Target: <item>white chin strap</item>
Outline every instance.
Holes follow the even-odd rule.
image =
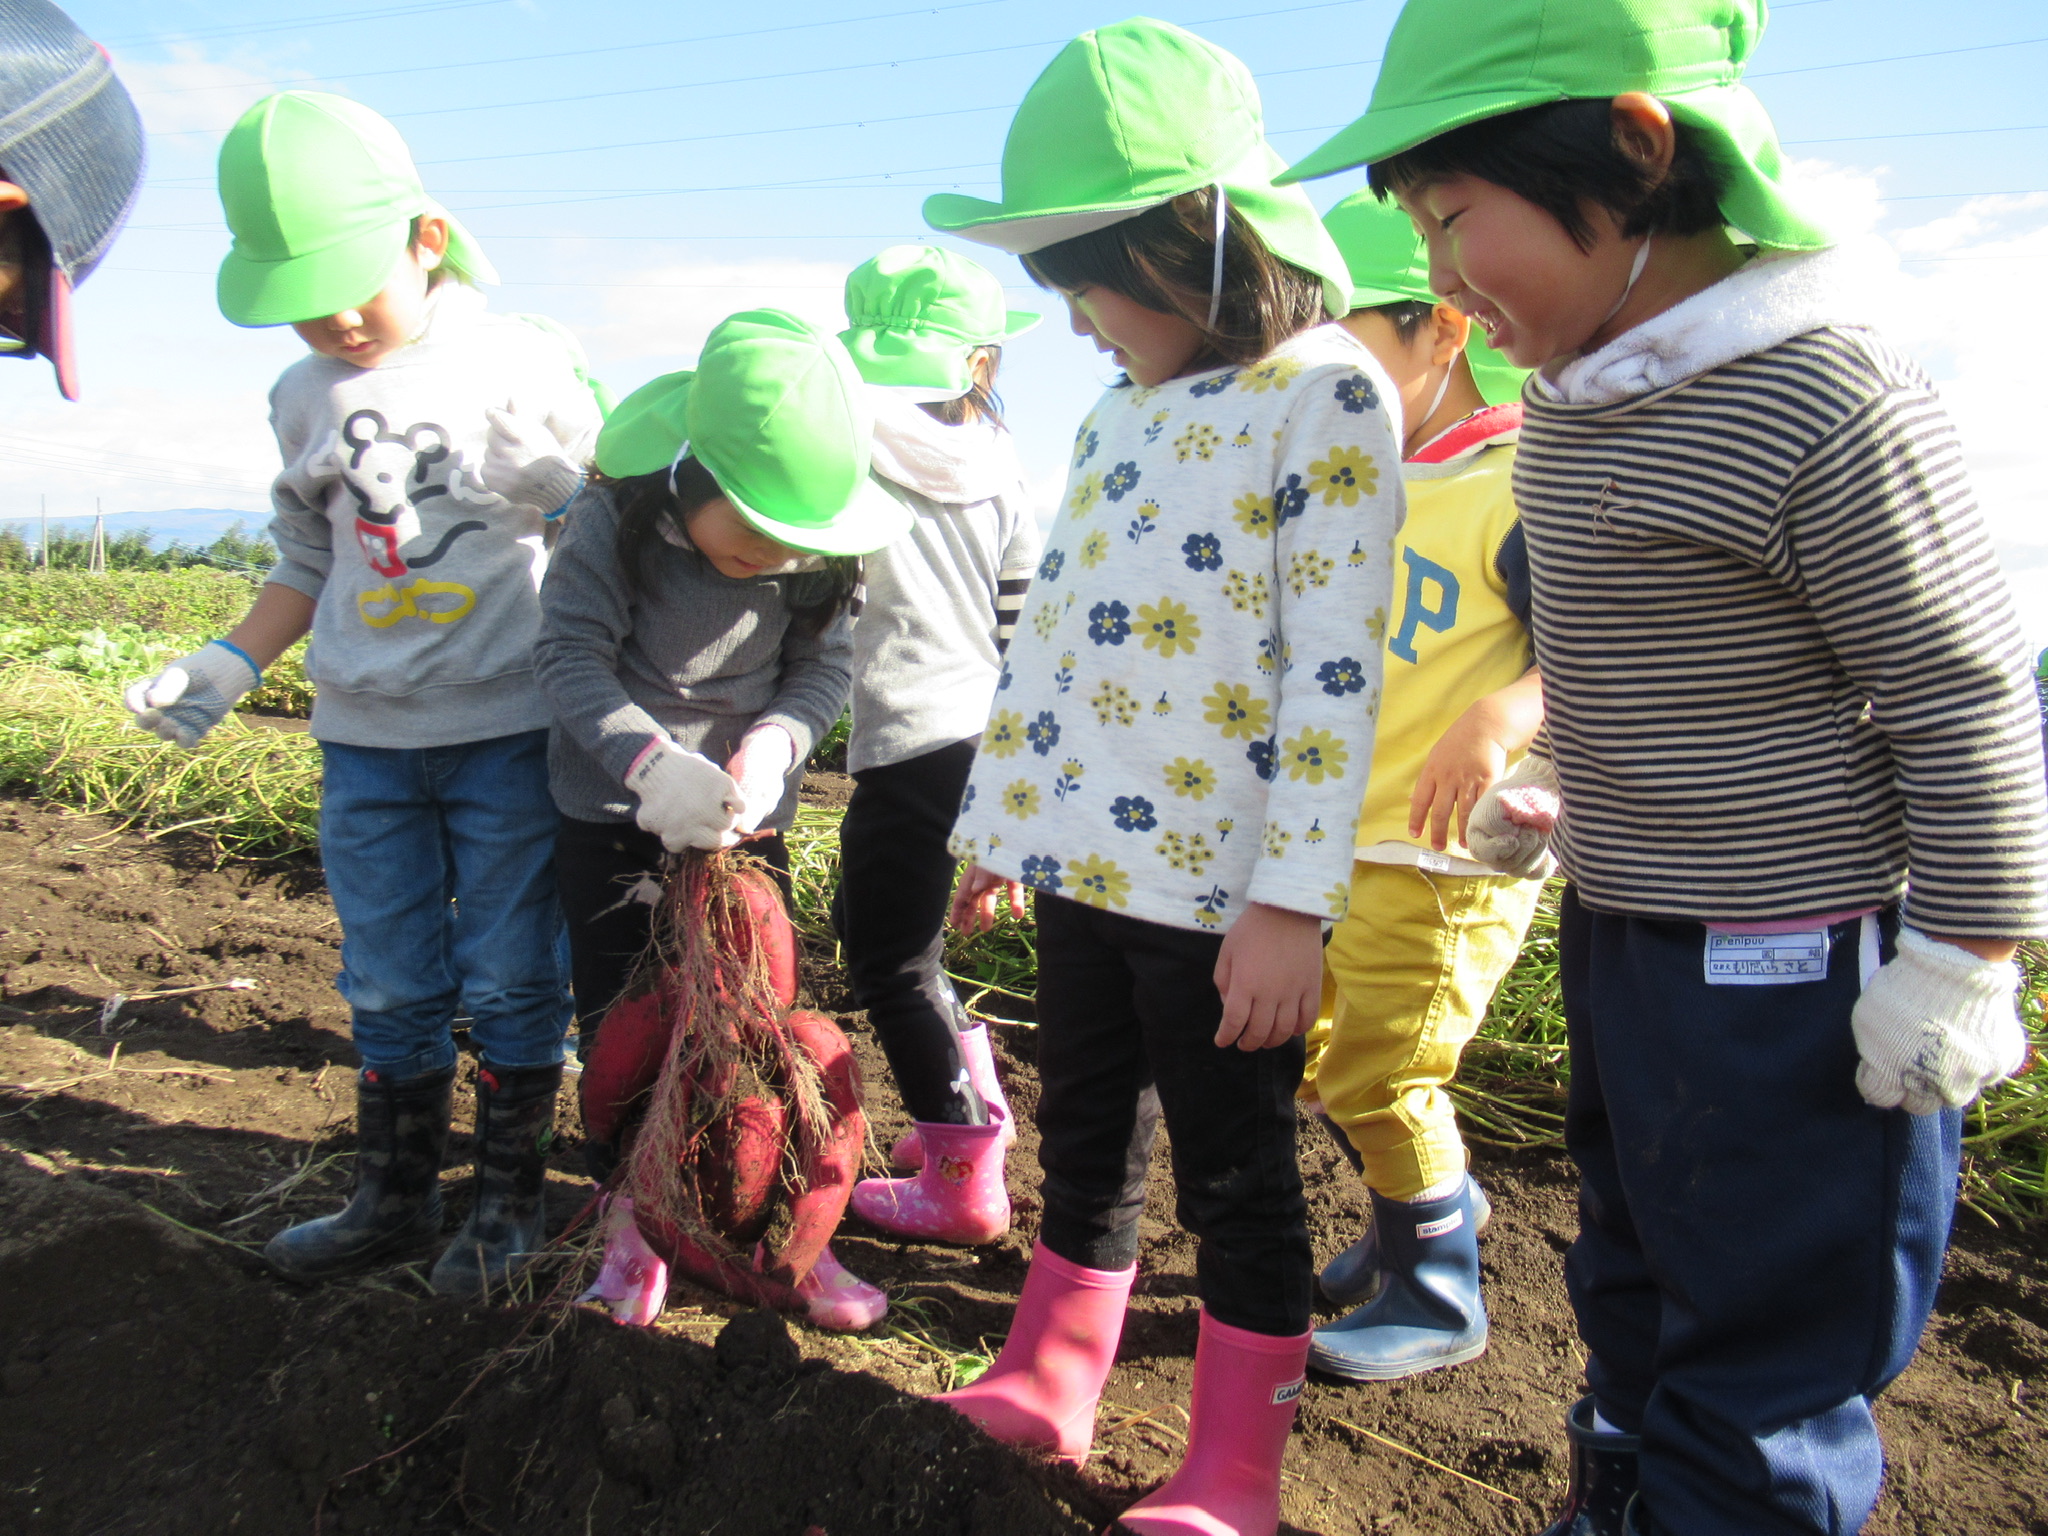
[[[677,473],[681,462],[690,455],[691,442],[686,438],[679,447],[672,461],[667,479],[668,488],[672,496],[677,495]]]
[[[1421,431],[1434,416],[1446,397],[1454,374],[1457,360],[1454,355],[1429,405],[1417,420],[1413,430]]]
[[[1640,243],[1633,259],[1628,279],[1621,294],[1602,318],[1601,325],[1612,319],[1626,303],[1646,266],[1651,250],[1651,237],[1645,236]]]
[[[1214,202],[1215,216],[1213,238],[1212,290],[1205,329],[1213,334],[1218,322],[1222,300],[1228,205],[1227,196],[1223,184],[1219,183],[1214,186]]]

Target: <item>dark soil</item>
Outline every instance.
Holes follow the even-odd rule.
[[[1195,1332],[1191,1244],[1173,1223],[1162,1149],[1146,1217],[1141,1281],[1086,1475],[1058,1472],[992,1443],[922,1395],[943,1386],[953,1358],[1000,1339],[1036,1226],[1031,1029],[1000,1025],[998,1046],[1023,1133],[1011,1166],[1017,1230],[980,1251],[902,1244],[848,1226],[836,1247],[850,1267],[890,1289],[896,1328],[856,1338],[824,1335],[680,1286],[658,1328],[632,1331],[562,1307],[471,1308],[430,1297],[421,1277],[432,1252],[361,1279],[303,1291],[270,1278],[253,1250],[284,1223],[335,1206],[347,1189],[353,1059],[333,979],[338,933],[315,870],[303,865],[213,867],[197,844],[145,839],[25,800],[0,800],[0,1533],[662,1533],[1079,1532],[1097,1528],[1178,1462]],[[1535,1533],[1563,1484],[1561,1413],[1580,1390],[1580,1358],[1559,1274],[1574,1222],[1571,1170],[1559,1157],[1480,1157],[1497,1216],[1484,1244],[1493,1347],[1476,1363],[1385,1387],[1311,1385],[1286,1465],[1286,1529],[1326,1533]],[[1963,1216],[1927,1344],[1879,1409],[1892,1455],[1888,1491],[1870,1531],[1900,1536],[2048,1533],[2048,1445],[2035,1392],[2048,1395],[2048,1243]],[[1321,1258],[1355,1236],[1365,1201],[1331,1150],[1313,1133],[1302,1144]],[[904,1126],[878,1052],[821,955],[808,974],[816,1000],[845,1019],[866,1067],[877,1148]],[[588,1203],[568,1094],[549,1210],[567,1228]],[[466,1173],[448,1171],[449,1223],[463,1215]],[[256,987],[146,996],[241,977]]]

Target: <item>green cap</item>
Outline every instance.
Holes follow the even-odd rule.
[[[597,468],[612,479],[653,473],[691,454],[709,471],[735,509],[754,529],[791,548],[824,555],[862,555],[891,543],[907,531],[912,513],[870,478],[873,420],[867,393],[846,349],[836,338],[781,310],[756,309],[727,316],[708,336],[695,370],[661,376],[621,399],[597,438]]]
[[[973,389],[972,356],[981,347],[998,345],[1037,326],[1042,317],[1036,313],[1007,310],[998,278],[969,257],[935,246],[898,245],[888,248],[853,271],[846,281],[845,304],[849,328],[839,333],[863,378],[871,385],[886,388],[921,402],[956,399]]]
[[[1028,90],[1010,126],[1003,153],[1001,202],[942,192],[925,200],[924,217],[933,227],[1022,255],[1101,229],[1206,186],[1219,187],[1277,256],[1324,279],[1327,311],[1340,316],[1349,286],[1342,263],[1304,193],[1273,184],[1284,163],[1265,142],[1259,94],[1248,70],[1237,58],[1179,27],[1141,16],[1083,34],[1066,45]]]
[[[1700,132],[1729,182],[1720,207],[1727,222],[1762,246],[1784,249],[1817,249],[1834,243],[1830,235],[1789,199],[1781,182],[1783,160],[1775,130],[1761,103],[1739,79],[1766,26],[1765,0],[1488,0],[1483,26],[1474,24],[1471,0],[1408,0],[1392,29],[1367,113],[1287,171],[1281,181],[1293,182],[1381,161],[1468,123],[1547,103],[1642,91],[1662,100],[1676,120]]]
[[[1324,215],[1324,223],[1346,261],[1353,282],[1349,306],[1354,310],[1411,301],[1434,306],[1442,301],[1429,285],[1427,251],[1411,220],[1397,205],[1382,202],[1369,190],[1345,198]],[[1518,399],[1529,370],[1516,367],[1492,347],[1481,328],[1473,325],[1464,353],[1481,396],[1491,405]]]
[[[311,320],[355,308],[383,290],[406,250],[412,219],[426,215],[447,219],[450,237],[444,263],[453,273],[475,281],[496,282],[498,277],[465,229],[425,192],[403,139],[386,119],[348,98],[311,91],[286,91],[267,97],[249,109],[228,133],[219,154],[219,192],[234,245],[221,264],[216,288],[220,310],[235,325],[266,326]]]

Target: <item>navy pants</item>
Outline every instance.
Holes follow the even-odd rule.
[[[1785,1536],[1858,1532],[1875,1504],[1883,1469],[1871,1402],[1910,1360],[1934,1301],[1956,1191],[1961,1113],[1920,1116],[1867,1106],[1857,1093],[1850,1013],[1862,987],[1862,925],[1879,921],[1888,958],[1894,914],[1834,925],[1824,977],[1781,985],[1708,985],[1702,925],[1595,912],[1566,890],[1561,907],[1561,971],[1572,1063],[1566,1141],[1581,1173],[1581,1230],[1566,1260],[1567,1285],[1589,1355],[1588,1378],[1603,1417],[1642,1436],[1641,1495],[1659,1536]]]
[[[1300,1037],[1253,1053],[1214,1045],[1223,1003],[1212,979],[1222,936],[1162,925],[1041,893],[1033,901],[1038,930],[1038,1115],[1044,1206],[1041,1239],[1054,1254],[1090,1269],[1117,1270],[1136,1262],[1150,1148],[1162,1111],[1169,1130],[1179,1221],[1197,1237],[1197,1284],[1204,1309],[1222,1323],[1262,1334],[1292,1337],[1309,1328],[1312,1265],[1305,1200],[1296,1159],[1296,1093],[1306,1054]]]

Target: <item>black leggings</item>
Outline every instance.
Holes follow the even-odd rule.
[[[666,853],[659,838],[630,822],[592,822],[563,817],[555,841],[555,869],[560,901],[569,932],[579,1057],[587,1054],[606,1013],[622,991],[648,941]],[[775,870],[788,903],[788,848],[779,834],[745,845]]]
[[[1295,1336],[1309,1328],[1311,1261],[1304,1194],[1296,1161],[1294,1097],[1306,1054],[1300,1038],[1251,1053],[1213,1044],[1223,1005],[1212,978],[1222,937],[1158,924],[1041,893],[1034,899],[1038,928],[1038,1035],[1040,1160],[1044,1173],[1041,1239],[1051,1251],[1086,1268],[1117,1271],[1135,1262],[1151,1143],[1162,1110],[1169,1129],[1180,1223],[1197,1237],[1197,1287],[1206,1310],[1225,1324],[1268,1335]]]
[[[832,911],[856,1005],[865,1010],[888,1060],[905,1106],[914,1122],[985,1125],[988,1114],[979,1094],[967,1080],[959,1033],[968,1020],[943,972],[944,927],[956,865],[946,845],[976,752],[971,739],[858,774],[841,830],[841,878]]]

